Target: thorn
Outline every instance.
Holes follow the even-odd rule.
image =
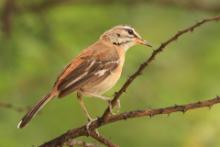
[[[182,114],[185,114],[187,112],[185,111],[183,109]]]
[[[161,114],[165,111],[162,109],[158,110],[160,111],[160,115]]]
[[[180,106],[176,104],[175,103],[174,107],[177,108]]]
[[[153,114],[149,114],[149,116],[151,119],[154,115]]]
[[[209,106],[208,104],[208,108],[210,111],[213,105],[211,103]]]
[[[114,97],[119,94],[119,92],[115,92],[114,95]]]
[[[186,109],[185,110],[184,106],[182,110],[180,110],[184,115],[186,113]]]
[[[123,116],[123,120],[127,120],[127,117]]]
[[[160,47],[161,45],[162,49],[165,45],[165,43],[161,43]],[[153,49],[154,53],[156,50],[157,49]]]
[[[102,121],[101,117],[97,117],[97,122],[100,126],[103,122],[103,119]]]
[[[194,28],[191,28],[190,31],[193,32],[194,30]]]

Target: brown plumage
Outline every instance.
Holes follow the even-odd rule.
[[[125,53],[127,49],[134,45],[139,44],[150,45],[145,41],[135,32],[133,28],[126,26],[117,26],[104,33],[96,43],[85,49],[74,59],[67,65],[63,71],[58,77],[51,91],[36,104],[22,119],[18,125],[18,128],[23,128],[36,114],[44,105],[55,97],[61,98],[75,91],[83,95],[92,96],[107,100],[106,96],[105,98],[102,94],[112,88],[118,80],[120,78],[125,57]],[[91,118],[88,113],[84,104],[80,98],[79,100],[82,107],[86,113],[90,120]]]

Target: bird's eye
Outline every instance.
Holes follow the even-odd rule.
[[[131,35],[135,34],[134,33],[133,30],[128,29],[127,32]]]

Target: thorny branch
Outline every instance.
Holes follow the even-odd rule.
[[[91,123],[90,128],[91,132],[98,128],[104,125],[122,120],[131,118],[147,116],[151,116],[163,114],[170,114],[172,113],[182,111],[180,112],[185,112],[189,110],[196,109],[204,107],[210,107],[216,104],[220,103],[220,98],[218,95],[217,97],[212,99],[183,105],[177,105],[164,108],[153,109],[139,110],[134,111],[126,112],[116,115],[111,115],[110,110],[111,109],[107,108],[101,117]],[[141,64],[137,70],[131,75],[118,92],[116,92],[114,97],[111,103],[113,107],[115,106],[117,101],[122,94],[126,91],[129,86],[143,71],[156,57],[159,53],[165,50],[166,46],[178,39],[181,36],[186,33],[191,32],[192,32],[197,28],[206,23],[214,21],[218,21],[220,20],[220,16],[215,16],[217,17],[213,17],[205,19],[204,19],[185,29],[179,31],[171,37],[166,41],[162,43],[161,44],[157,49],[153,51],[151,55],[145,62]],[[58,147],[63,145],[68,140],[82,136],[88,136],[88,131],[86,125],[83,125],[83,126],[69,130],[65,133],[39,146],[42,147]],[[93,135],[92,137],[106,145],[103,141],[100,141],[100,138],[95,138]],[[109,140],[108,141],[112,144]]]
[[[92,132],[90,135],[90,136],[98,141],[103,144],[109,147],[118,147],[118,145],[113,144],[111,141],[104,137],[99,134],[95,133],[97,132]]]
[[[14,10],[13,11],[14,7],[14,0],[5,0],[5,1],[1,17],[2,27],[1,29],[5,34],[7,38],[10,34],[11,30],[11,27],[12,23],[11,25],[12,14]]]
[[[93,130],[105,125],[115,122],[128,119],[139,117],[147,116],[152,117],[158,115],[165,114],[170,115],[171,113],[178,112],[182,112],[184,113],[190,110],[207,107],[210,108],[214,105],[220,103],[220,97],[218,96],[215,98],[211,99],[183,105],[176,105],[168,107],[163,108],[151,109],[142,110],[138,110],[127,112],[122,113],[117,115],[110,115],[108,121],[104,123],[100,123],[99,120],[94,121],[91,125],[91,129],[93,129]],[[82,136],[87,136],[88,134],[86,127],[86,125],[81,126],[81,127],[70,130],[63,134],[50,141],[47,142],[39,146],[42,147],[59,147],[68,140],[74,138],[76,138]],[[108,146],[111,147],[113,146]]]
[[[20,4],[16,2],[18,1],[12,0],[5,0],[5,4],[4,4],[2,13],[1,18],[2,26],[2,30],[5,34],[7,38],[8,36],[9,38],[12,27],[14,15],[19,15],[17,14],[28,12],[32,12],[38,14],[40,14],[40,12],[45,11],[54,7],[59,6],[65,4],[69,5],[72,4],[82,3],[82,1],[78,0],[46,0],[39,3],[29,4]],[[218,3],[202,2],[199,0],[186,1],[184,0],[160,0],[152,1],[154,0],[149,0],[148,2],[161,4],[166,5],[175,5],[191,9],[201,10],[211,12],[217,13],[220,12],[220,6]],[[91,3],[94,3],[105,4],[109,3],[118,2],[115,0],[107,1],[97,0],[96,0]],[[132,4],[135,2],[131,0],[129,0],[124,3],[126,4]],[[90,3],[89,1],[85,1],[85,3]],[[137,1],[141,2],[144,0],[139,0]]]
[[[118,92],[116,92],[114,97],[112,101],[111,102],[113,108],[116,105],[117,101],[122,94],[126,91],[128,87],[134,80],[138,76],[142,73],[145,68],[146,71],[146,67],[154,60],[156,56],[166,48],[166,46],[172,42],[173,42],[179,38],[179,37],[188,32],[193,32],[194,30],[195,29],[204,24],[208,22],[214,21],[218,21],[220,20],[220,16],[216,16],[218,17],[215,17],[204,19],[189,27],[185,29],[179,31],[173,36],[166,41],[162,43],[161,44],[156,50],[154,50],[150,57],[143,63],[142,63],[136,71],[136,72],[133,73],[124,84]],[[103,122],[104,121],[107,121],[108,115],[110,114],[110,110],[111,109],[107,108],[104,113],[102,117]]]
[[[219,13],[220,11],[220,6],[219,2],[215,1],[217,2],[208,1],[194,0],[149,0],[149,2],[156,4],[163,5],[172,6],[176,6],[192,10],[197,10],[209,12],[215,13]]]

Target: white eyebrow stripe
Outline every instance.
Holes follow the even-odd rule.
[[[129,29],[133,31],[135,35],[139,38],[141,38],[141,37],[135,30],[135,29],[129,26],[123,26],[124,29]]]
[[[134,29],[134,34],[139,38],[143,38],[137,33]]]
[[[129,26],[125,25],[127,26],[123,26],[123,28],[128,29],[132,29],[133,31],[133,28]]]

